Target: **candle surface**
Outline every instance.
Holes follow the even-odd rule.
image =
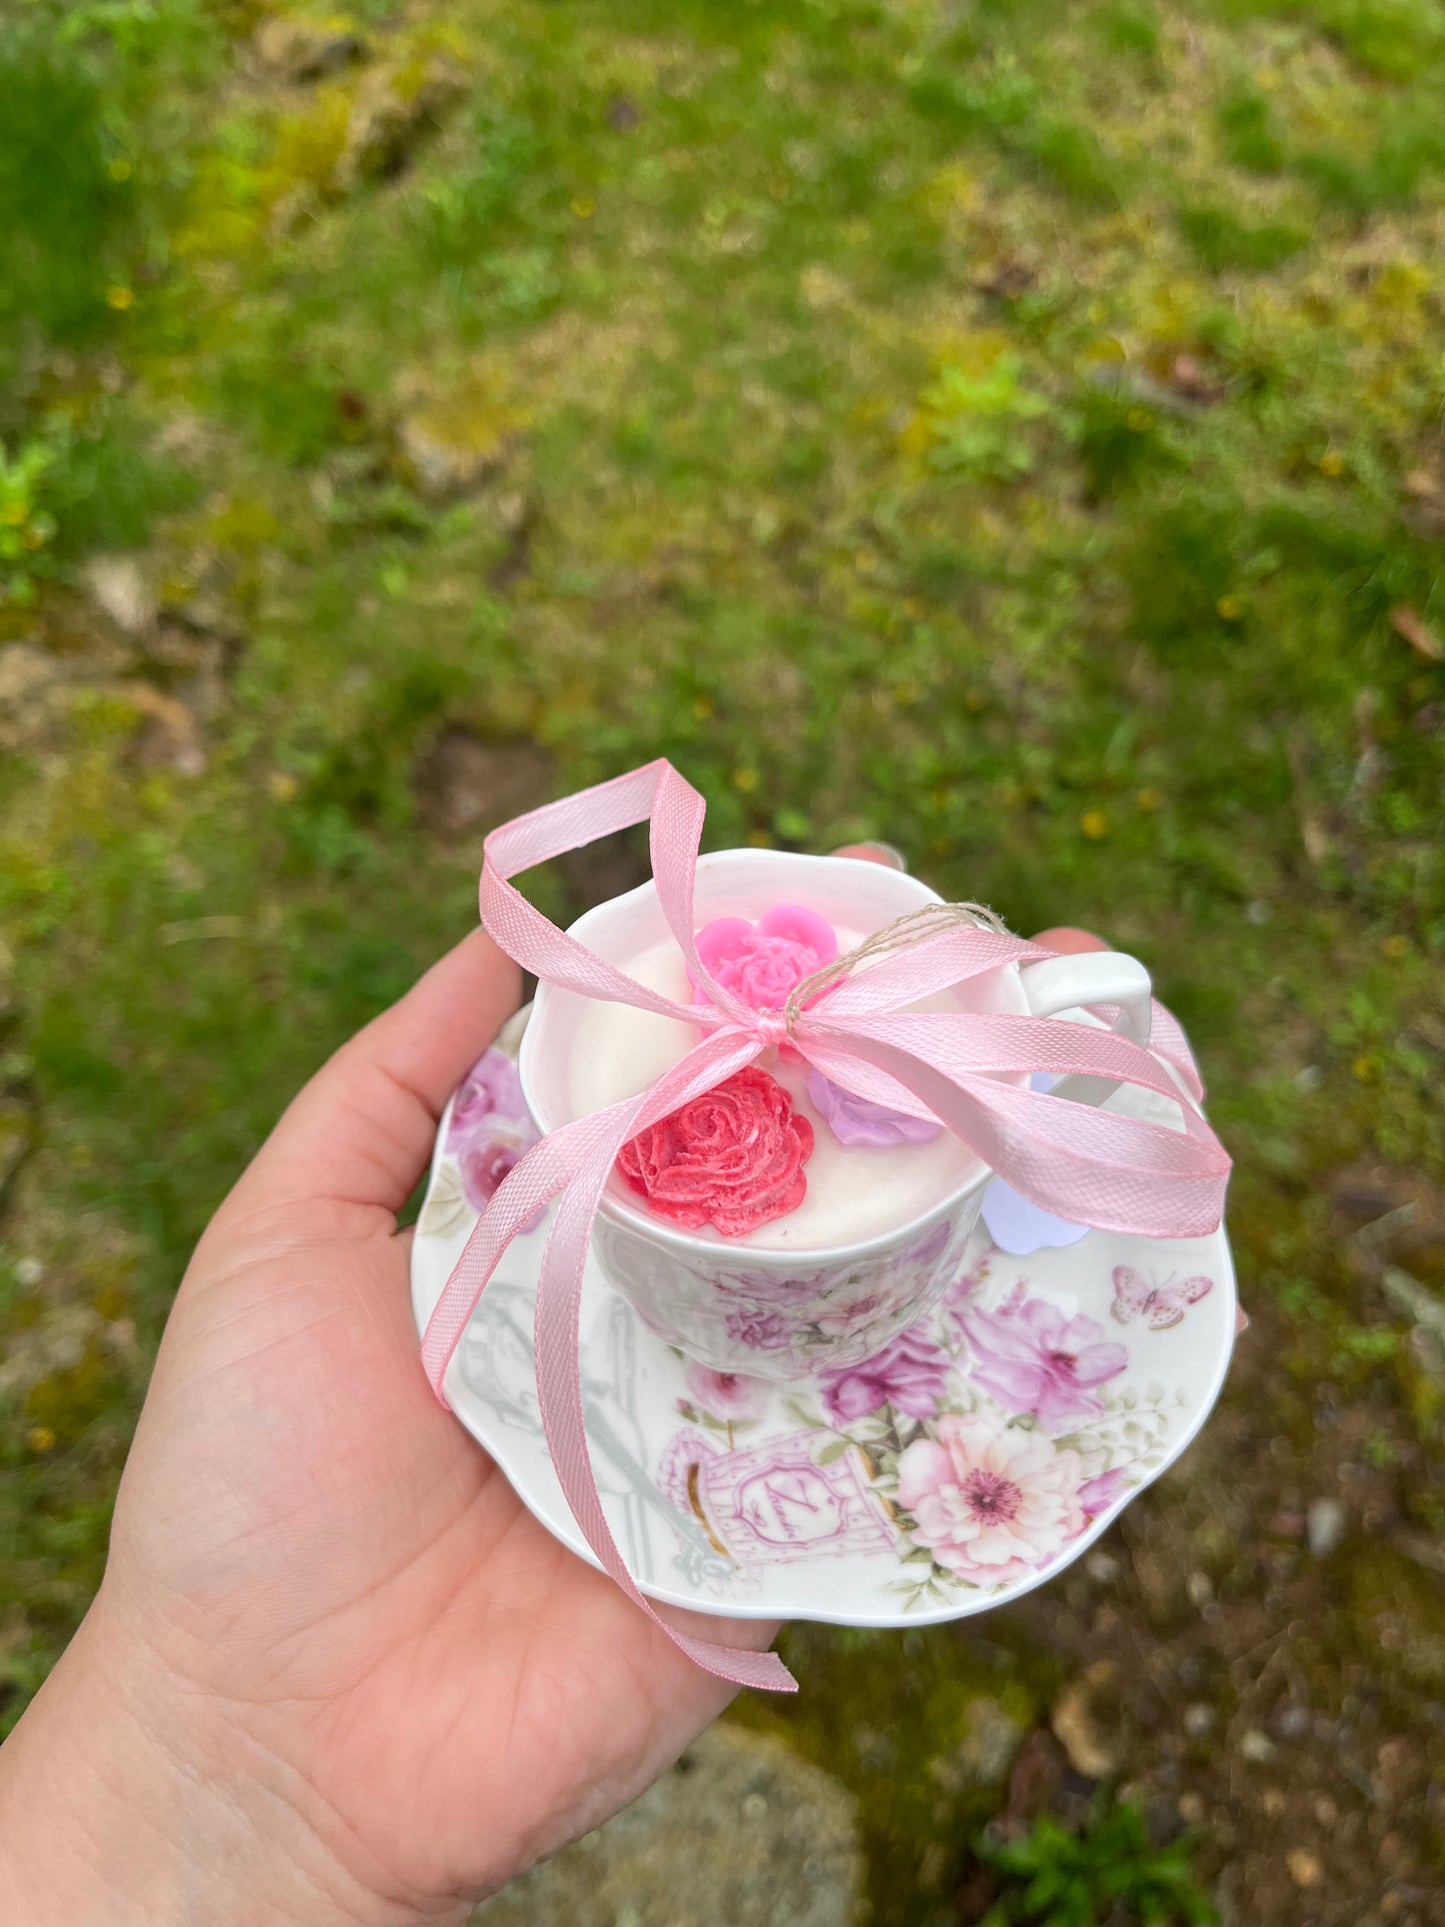
[[[803,1251],[847,1244],[881,1235],[914,1219],[965,1183],[977,1162],[959,1139],[945,1129],[930,1143],[880,1148],[842,1145],[806,1093],[807,1064],[782,1062],[772,1051],[760,1062],[787,1090],[795,1107],[813,1126],[816,1147],[806,1166],[807,1194],[799,1208],[743,1236],[723,1238],[709,1226],[692,1235],[725,1245]],[[574,1039],[569,1081],[572,1115],[583,1115],[647,1089],[699,1040],[694,1026],[621,1004],[589,999]],[[694,1000],[677,946],[668,939],[618,965],[641,984],[686,1004]],[[847,952],[861,942],[864,933],[835,925],[840,951]],[[646,1203],[614,1177],[615,1196],[645,1214]],[[921,1008],[950,1008],[947,997],[928,1000]]]

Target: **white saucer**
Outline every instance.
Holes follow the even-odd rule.
[[[1071,1246],[1014,1258],[995,1248],[982,1226],[957,1292],[912,1329],[909,1353],[885,1376],[898,1401],[864,1410],[880,1388],[865,1365],[831,1388],[823,1377],[774,1388],[753,1380],[717,1384],[643,1327],[590,1263],[583,1293],[581,1364],[592,1462],[611,1528],[641,1590],[655,1600],[741,1618],[797,1618],[880,1628],[955,1620],[1008,1602],[1072,1564],[1132,1498],[1177,1459],[1202,1426],[1224,1383],[1235,1332],[1236,1286],[1226,1234],[1170,1242],[1092,1232]],[[562,1494],[543,1437],[533,1373],[532,1318],[544,1233],[540,1226],[515,1241],[481,1300],[449,1369],[445,1387],[457,1417],[498,1463],[530,1510],[568,1547],[595,1564]],[[475,1221],[449,1140],[452,1106],[447,1108],[412,1254],[412,1307],[422,1330]],[[1110,1107],[1168,1117],[1160,1100],[1126,1088]],[[504,1147],[530,1142],[529,1127],[499,1116],[496,1137]]]

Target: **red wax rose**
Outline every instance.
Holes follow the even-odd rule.
[[[814,1150],[814,1133],[807,1119],[794,1113],[789,1093],[769,1074],[751,1065],[644,1131],[624,1146],[616,1161],[619,1174],[660,1215],[692,1230],[711,1222],[724,1236],[740,1236],[799,1207],[807,1193],[803,1166]]]

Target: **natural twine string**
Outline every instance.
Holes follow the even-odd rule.
[[[1004,937],[1010,934],[1004,922],[991,908],[977,903],[936,903],[908,912],[869,936],[855,948],[818,969],[794,986],[781,1013],[790,1032],[811,999],[851,975],[863,962],[896,952],[956,927],[986,928]]]

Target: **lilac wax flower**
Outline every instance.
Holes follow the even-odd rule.
[[[1028,1256],[1043,1248],[1066,1248],[1079,1242],[1087,1235],[1088,1227],[1065,1220],[1030,1202],[1000,1178],[994,1178],[985,1189],[981,1206],[981,1216],[994,1243],[1003,1251],[1013,1256]]]
[[[925,1336],[920,1326],[911,1326],[872,1358],[854,1366],[823,1370],[818,1376],[824,1403],[834,1423],[845,1424],[870,1415],[887,1403],[914,1419],[932,1418],[945,1388],[950,1366],[949,1356]]]
[[[1030,1202],[1000,1178],[994,1178],[985,1189],[981,1207],[981,1216],[995,1244],[1009,1255],[1028,1256],[1043,1248],[1068,1248],[1087,1236],[1088,1227],[1070,1222]],[[1035,1072],[1030,1077],[1031,1089],[1048,1092],[1059,1080],[1050,1074]]]
[[[1058,1433],[1079,1419],[1098,1415],[1104,1409],[1093,1388],[1125,1370],[1129,1354],[1123,1344],[1105,1342],[1105,1330],[1086,1316],[1069,1316],[1043,1299],[1022,1297],[1022,1288],[995,1312],[985,1312],[963,1304],[955,1315],[974,1355],[973,1382],[1011,1412],[1035,1414],[1042,1428]]]
[[[916,1118],[880,1105],[844,1089],[814,1068],[806,1076],[807,1093],[839,1142],[850,1147],[886,1148],[906,1144],[922,1144],[936,1139],[942,1127],[934,1120]]]

